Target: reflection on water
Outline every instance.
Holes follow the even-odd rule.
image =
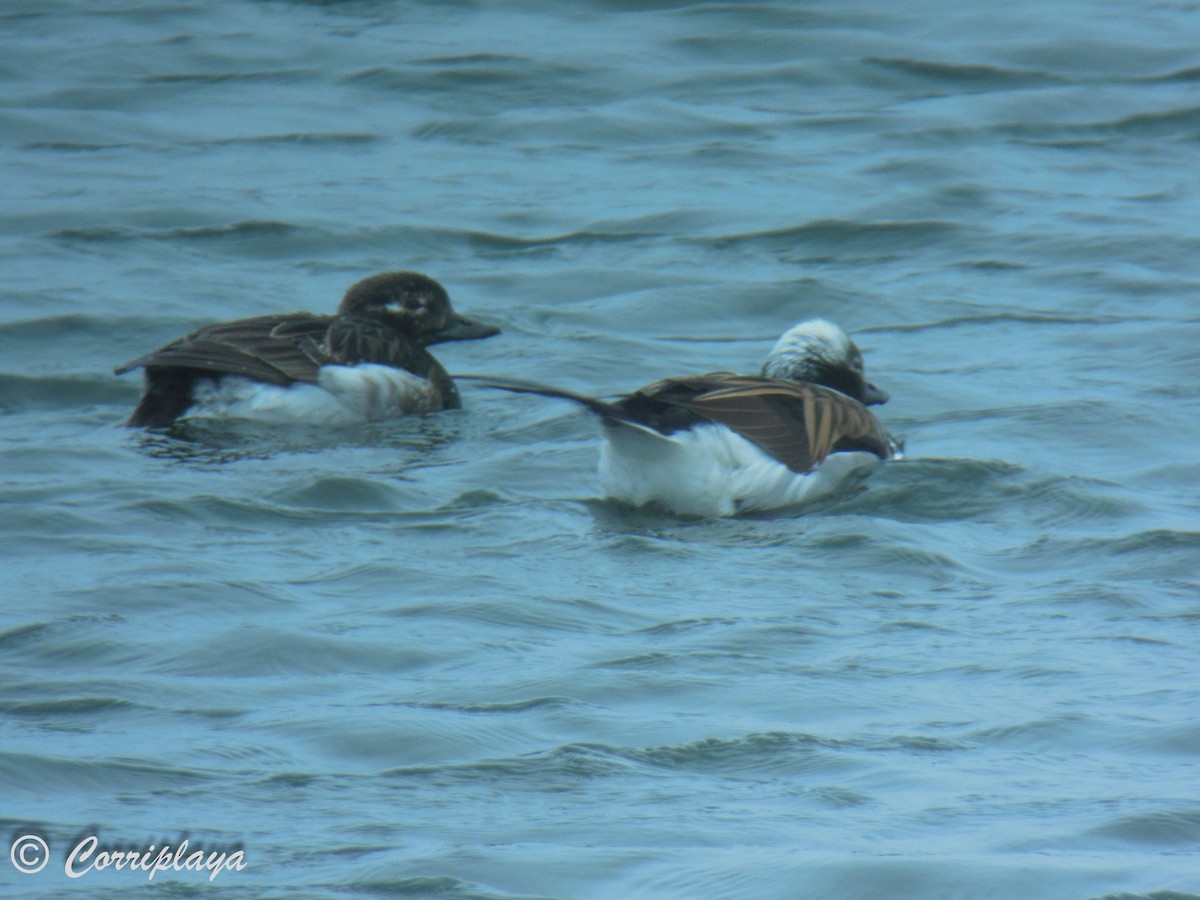
[[[458,429],[444,421],[445,416],[430,415],[353,427],[335,428],[294,424],[263,426],[259,423],[242,420],[181,419],[165,429],[129,431],[129,444],[149,457],[203,465],[222,464],[251,459],[268,459],[281,454],[316,454],[341,448],[372,448],[391,453],[397,459],[422,459],[459,439]]]

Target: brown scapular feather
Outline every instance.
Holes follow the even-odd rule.
[[[891,442],[875,416],[858,401],[834,390],[817,385],[754,377],[719,375],[707,382],[710,389],[687,400],[677,399],[672,402],[712,422],[724,425],[758,446],[796,472],[809,472],[833,452],[859,450],[870,452],[887,459],[892,455]]]

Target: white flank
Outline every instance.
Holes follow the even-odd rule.
[[[439,405],[428,381],[408,371],[381,365],[365,363],[357,366],[325,366],[320,371],[317,384],[299,383],[283,387],[228,375],[215,383],[204,378],[195,386],[193,406],[187,412],[187,417],[240,418],[276,424],[352,425],[398,417],[406,414],[427,412]]]
[[[789,507],[811,501],[836,489],[852,471],[879,461],[869,452],[834,453],[811,473],[796,473],[732,430],[720,425],[703,424],[667,437],[621,425],[605,427],[606,440],[600,453],[600,482],[605,495],[639,506],[653,502],[681,515],[702,517],[728,516],[743,512]]]

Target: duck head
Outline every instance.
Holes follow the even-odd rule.
[[[836,325],[824,319],[811,319],[799,323],[783,334],[767,357],[761,373],[767,377],[817,384],[834,389],[867,405],[887,403],[889,395],[866,380],[862,353],[846,333]]]
[[[499,327],[469,319],[456,312],[445,289],[435,280],[418,272],[397,271],[383,273],[365,278],[349,288],[340,304],[339,313],[346,316],[381,319],[397,331],[425,345],[449,341],[482,339],[500,333]]]

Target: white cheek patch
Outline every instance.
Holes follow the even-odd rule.
[[[389,305],[384,309],[389,313],[403,317],[423,314],[427,311],[428,305],[426,301],[422,301],[417,303],[398,303]]]
[[[853,345],[849,337],[836,325],[823,319],[813,319],[798,324],[785,333],[777,342],[768,355],[762,371],[765,376],[784,379],[793,379],[810,370],[810,364],[814,361],[822,361],[835,364],[842,363],[849,366]]]

